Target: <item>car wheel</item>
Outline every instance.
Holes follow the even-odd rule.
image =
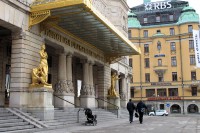
[[[155,116],[152,114],[150,114],[150,116]]]

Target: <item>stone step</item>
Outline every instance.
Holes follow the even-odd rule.
[[[0,120],[11,119],[17,119],[19,117],[17,116],[13,116],[15,115],[11,116],[0,117]]]
[[[9,128],[15,126],[19,126],[26,125],[30,124],[27,122],[18,122],[14,123],[6,123],[0,124],[0,128],[1,128],[4,127],[2,128],[8,127]]]
[[[0,132],[3,132],[14,131],[18,130],[19,133],[21,131],[19,130],[30,129],[35,127],[32,125],[23,125],[21,126],[10,127],[8,128],[9,127],[4,127],[0,128]]]
[[[13,116],[15,116],[13,114],[8,112],[9,113],[5,112],[4,113],[0,113],[0,117]]]
[[[7,123],[8,122],[12,123],[17,122],[22,122],[24,120],[20,119],[16,118],[18,119],[10,119],[0,120],[0,124],[3,123]]]
[[[0,114],[3,113],[8,113],[10,111],[6,110],[0,110]]]

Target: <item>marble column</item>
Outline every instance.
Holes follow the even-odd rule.
[[[83,63],[83,83],[81,89],[81,97],[80,95],[81,101],[80,99],[81,103],[81,107],[85,107],[84,108],[86,107],[93,108],[95,107],[95,97],[94,92],[93,77],[93,68],[92,63],[88,62],[88,60],[84,60]]]
[[[73,80],[72,75],[72,53],[68,53],[67,55],[66,66],[66,74],[67,88],[65,96],[65,99],[70,102],[73,103],[73,104],[66,103],[67,107],[74,107],[74,96],[75,96],[74,91],[73,81],[72,83]]]
[[[55,106],[58,107],[63,108],[74,107],[74,90],[72,80],[72,54],[70,53],[63,53],[59,55],[59,62],[58,79],[58,83],[56,85],[55,89],[55,93],[58,97],[55,97]],[[63,99],[60,99],[61,97]],[[60,98],[58,98],[59,96]],[[67,101],[69,102],[66,102]],[[70,104],[71,103],[73,104]]]

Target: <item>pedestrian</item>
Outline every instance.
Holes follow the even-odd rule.
[[[138,102],[136,110],[139,114],[139,119],[141,125],[143,121],[143,115],[145,111],[146,108],[147,110],[147,106],[141,101],[139,101],[139,104]]]
[[[129,113],[129,120],[131,124],[133,121],[133,115],[134,111],[136,108],[134,104],[130,98],[129,101],[127,104],[127,109]]]

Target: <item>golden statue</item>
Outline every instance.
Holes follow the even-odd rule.
[[[119,76],[115,73],[113,73],[111,77],[111,86],[109,90],[108,91],[108,96],[115,97],[119,97],[119,95],[117,93],[115,88],[116,80],[121,79],[117,77]]]
[[[48,79],[48,65],[47,60],[48,56],[46,52],[45,51],[45,44],[42,44],[40,52],[39,51],[40,57],[41,57],[39,66],[37,68],[33,68],[32,73],[32,84],[29,86],[34,87],[45,87],[52,88],[52,85],[47,83]]]

